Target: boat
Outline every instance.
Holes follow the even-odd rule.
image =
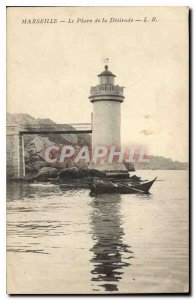
[[[149,193],[149,191],[154,182],[156,181],[157,177],[151,181],[144,181],[140,183],[131,183],[133,182],[126,183],[128,182],[123,183],[115,182],[110,180],[106,180],[97,178],[94,178],[90,185],[91,193],[92,194],[97,194],[112,193],[131,194],[141,193],[145,194]]]

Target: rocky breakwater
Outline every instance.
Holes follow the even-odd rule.
[[[101,178],[105,178],[107,175],[103,172],[91,169],[85,168],[81,168],[75,167],[67,168],[60,170],[56,168],[52,167],[42,167],[38,172],[33,178],[34,183],[35,182],[54,182],[59,184],[63,184],[64,186],[77,188],[78,187],[88,187],[92,180],[96,177]]]

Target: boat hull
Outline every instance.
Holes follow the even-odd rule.
[[[137,184],[129,184],[116,183],[109,181],[104,180],[94,179],[91,185],[91,193],[94,194],[114,193],[127,194],[147,193],[149,193],[149,191],[154,182],[155,182],[156,178],[154,180],[141,183]]]

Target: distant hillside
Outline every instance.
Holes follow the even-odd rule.
[[[163,157],[161,156],[150,156],[148,157],[150,161],[147,163],[136,162],[134,163],[135,169],[150,169],[155,170],[159,169],[166,170],[187,170],[189,167],[188,163],[186,162],[173,161],[172,159]]]
[[[32,124],[37,125],[39,124],[38,119],[33,118],[33,117],[28,114],[15,114],[7,113],[7,124],[8,126],[21,125],[28,125]]]

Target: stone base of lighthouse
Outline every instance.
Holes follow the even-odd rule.
[[[127,169],[126,168],[123,163],[111,163],[105,162],[97,163],[91,162],[88,168],[91,169],[93,169],[106,173],[107,177],[114,178],[129,178],[129,174]]]

